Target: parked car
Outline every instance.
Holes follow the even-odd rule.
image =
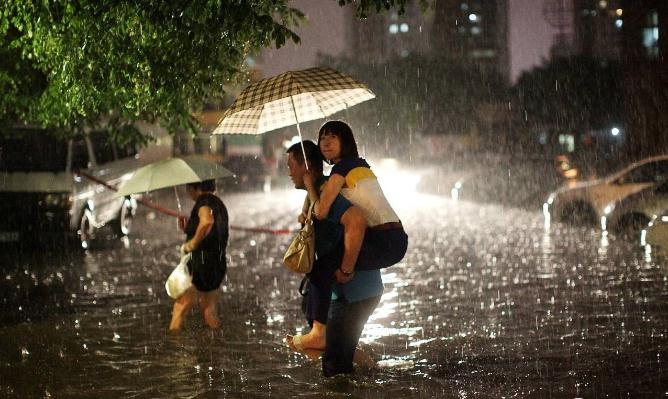
[[[4,214],[0,221],[0,242],[15,243],[49,239],[51,242],[60,244],[73,241],[86,249],[100,227],[109,224],[118,235],[128,235],[136,207],[136,201],[131,198],[115,198],[114,191],[105,187],[104,183],[115,186],[128,178],[139,165],[136,149],[132,146],[119,147],[110,143],[106,132],[96,131],[78,139],[58,140],[42,129],[20,128],[5,132],[0,138],[0,200]]]
[[[630,235],[639,235],[641,230],[646,227],[649,222],[664,210],[668,209],[668,181],[664,181],[609,204],[605,207],[604,211],[605,215],[601,219],[601,227],[605,230],[609,230],[618,233]]]
[[[602,217],[606,214],[605,210],[609,205],[625,198],[630,195],[652,186],[668,178],[668,154],[644,159],[630,165],[618,172],[602,178],[583,182],[568,182],[558,189],[550,194],[543,206],[543,211],[547,220],[598,224]]]

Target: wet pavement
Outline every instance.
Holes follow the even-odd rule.
[[[85,254],[61,254],[39,250],[21,252],[3,251],[0,284],[0,398],[152,398],[175,397],[218,398],[302,397],[407,398],[655,398],[668,396],[668,265],[664,256],[647,253],[635,243],[602,235],[594,229],[559,225],[544,229],[541,212],[453,201],[444,197],[405,193],[391,198],[409,234],[409,251],[403,262],[384,271],[385,295],[363,334],[363,347],[378,360],[378,367],[358,370],[354,377],[324,379],[317,364],[288,350],[282,337],[306,328],[300,312],[299,277],[281,267],[282,254],[291,237],[232,230],[228,253],[228,278],[223,285],[219,313],[224,324],[221,332],[204,329],[198,309],[188,318],[184,332],[174,336],[166,332],[172,305],[164,290],[164,280],[178,260],[178,245],[182,239],[173,219],[140,209],[128,240],[103,239]],[[304,195],[294,190],[281,190],[270,193],[223,193],[234,227],[296,228],[296,215]],[[170,195],[157,198],[169,202]]]

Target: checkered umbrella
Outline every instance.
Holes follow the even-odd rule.
[[[300,136],[299,123],[323,118],[376,96],[363,84],[350,77],[330,68],[311,68],[305,70],[291,71],[253,83],[240,93],[232,106],[225,111],[218,126],[212,133],[217,134],[260,134],[286,126],[296,125]]]

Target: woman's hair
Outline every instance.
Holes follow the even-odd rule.
[[[339,120],[332,121],[329,121],[322,125],[318,134],[318,148],[320,144],[320,139],[323,134],[330,134],[338,137],[341,145],[341,158],[354,157],[359,157],[357,147],[352,130],[348,124]]]
[[[197,190],[198,189],[205,192],[212,192],[216,190],[216,184],[214,179],[210,179],[212,180],[207,180],[200,182],[187,183],[187,186]]]

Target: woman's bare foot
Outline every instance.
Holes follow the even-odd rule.
[[[287,343],[292,347],[297,350],[302,351],[309,349],[324,350],[325,346],[325,335],[315,334],[311,332],[303,335],[287,335],[286,338]]]
[[[302,351],[308,349],[324,350],[326,343],[325,337],[326,325],[314,320],[312,329],[307,334],[294,336],[288,335],[286,336],[286,340],[289,346],[299,351]]]

